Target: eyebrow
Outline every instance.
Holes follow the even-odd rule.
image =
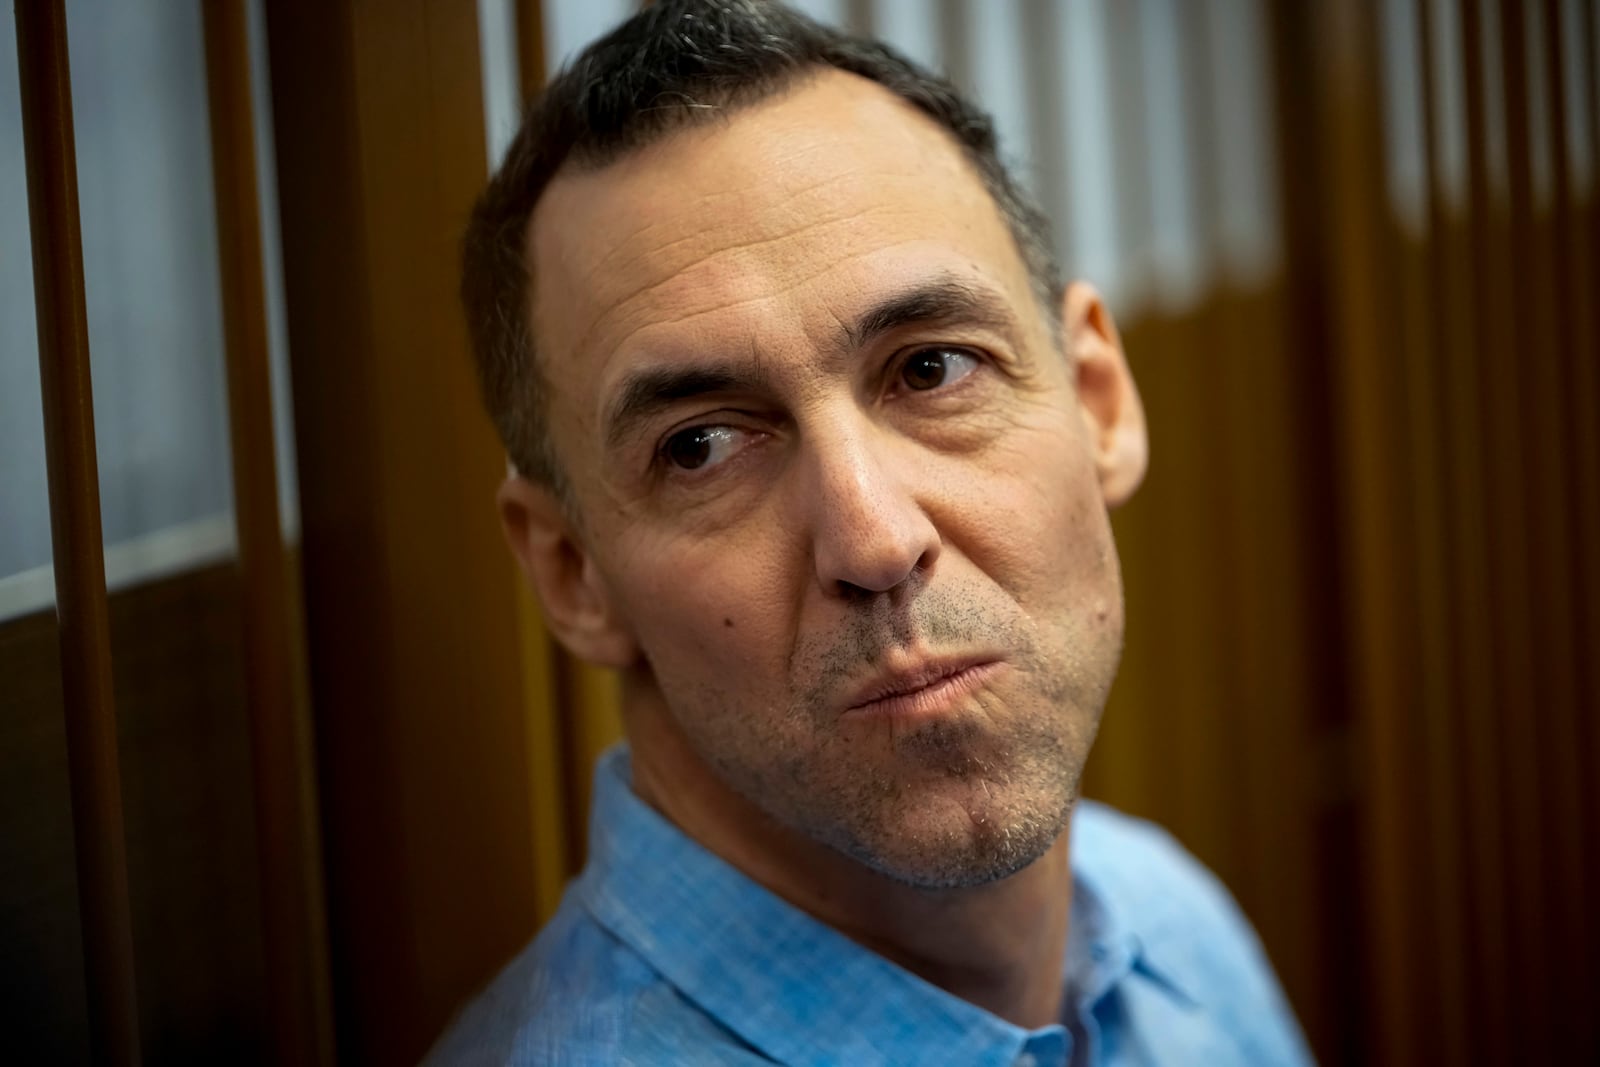
[[[950,276],[939,276],[883,298],[841,328],[840,345],[845,352],[859,351],[887,334],[909,326],[958,321],[995,331],[1014,343],[1018,326],[1005,301],[992,291],[969,284]],[[682,401],[722,393],[769,391],[771,380],[759,360],[685,366],[645,368],[628,375],[610,406],[605,420],[607,448],[615,448],[636,432],[639,426]]]
[[[716,364],[690,367],[660,367],[640,370],[626,379],[616,399],[610,406],[606,421],[608,447],[615,448],[643,423],[683,400],[719,393],[762,391],[769,383],[768,376],[755,364]]]
[[[948,275],[938,277],[887,297],[863,312],[853,324],[844,324],[843,341],[848,349],[857,350],[866,347],[883,335],[906,326],[958,321],[995,330],[1011,341],[1015,340],[1016,322],[1005,301],[997,294]]]

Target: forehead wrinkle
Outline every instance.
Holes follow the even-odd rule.
[[[647,218],[642,224],[622,235],[584,273],[578,284],[580,288],[589,288],[591,280],[604,274],[625,272],[641,262],[663,255],[682,245],[703,240],[721,231],[740,228],[745,218],[716,210],[719,203],[730,200],[742,203],[751,199],[751,186],[758,184],[752,180],[735,188],[713,189],[700,195],[696,207],[704,215],[721,220],[715,227],[696,226],[697,219],[684,219],[681,213],[676,219]],[[823,226],[852,217],[853,213],[836,211],[829,216],[805,219],[781,232],[734,243],[708,254],[707,259],[721,252],[733,252],[784,240],[813,227]],[[848,173],[828,176],[780,194],[780,206],[791,220],[795,216],[797,202],[814,199],[827,188],[860,178]],[[687,232],[664,243],[644,248],[635,248],[643,237],[656,230],[672,228],[678,222],[687,223]],[[917,175],[906,171],[896,177],[915,180]]]
[[[823,263],[815,270],[773,289],[752,296],[732,297],[715,304],[683,313],[668,320],[654,319],[638,324],[624,334],[612,348],[613,353],[620,352],[627,347],[640,332],[657,327],[669,325],[675,327],[688,325],[706,316],[722,313],[748,305],[762,303],[787,294],[811,283],[841,266],[908,244],[916,243],[916,239],[908,239],[904,241],[877,247],[870,250],[841,256]],[[837,324],[842,321],[830,307],[829,312]],[[636,315],[643,316],[644,312],[639,310]]]
[[[704,316],[783,296],[845,265],[926,240],[924,235],[909,235],[901,240],[875,245],[866,250],[854,252],[836,252],[826,256],[813,257],[814,268],[774,288],[753,296],[734,296],[717,303],[673,316],[668,321],[674,325],[688,323]],[[670,271],[663,277],[615,301],[593,317],[572,347],[574,352],[583,351],[596,334],[603,331],[606,318],[621,319],[615,328],[626,328],[629,317],[628,308],[668,285],[680,280],[688,267]],[[708,263],[725,253],[731,253],[784,239],[810,227],[801,227],[783,237],[746,242],[718,250],[699,261],[698,265]],[[659,319],[651,319],[629,329],[611,348],[612,352],[621,351],[639,331],[665,323]],[[818,226],[843,224],[859,217],[852,215],[813,225]],[[631,314],[642,318],[646,312],[642,309]],[[911,209],[904,209],[903,214],[915,214]]]
[[[657,230],[672,230],[681,219],[660,217],[659,213],[645,212],[646,218],[643,224],[623,235],[585,274],[583,284],[601,273],[626,271],[639,263],[684,244],[704,237],[707,230],[691,228],[681,236],[675,237],[663,244],[641,248],[635,247],[640,239]],[[716,206],[719,202],[731,199],[742,200],[748,195],[742,187],[737,189],[716,189],[705,192],[699,198],[698,205],[704,213],[717,216]],[[629,258],[613,263],[617,258],[625,255]]]
[[[808,233],[825,233],[828,229],[862,221],[867,212],[841,207],[820,218],[813,215],[801,218],[776,233],[771,232],[723,245],[683,264],[669,265],[658,279],[620,297],[596,312],[572,346],[576,351],[585,348],[605,320],[630,303],[645,298],[693,268],[713,264],[725,257],[779,245]],[[609,274],[621,274],[636,265],[660,257],[678,247],[700,241],[725,230],[741,231],[740,220],[729,218],[714,229],[692,230],[661,245],[637,250],[619,264],[612,262],[642,235],[671,224],[667,222],[649,222],[628,234],[586,271],[576,287],[581,291],[593,291],[591,280]],[[815,200],[829,187],[858,179],[856,174],[831,175],[786,194],[782,208],[791,221],[800,211],[794,203],[796,199]],[[875,217],[917,216],[913,208],[878,205],[868,211]],[[729,197],[746,199],[741,191],[719,191],[704,199],[714,201]],[[836,264],[852,258],[830,251],[823,259]],[[907,172],[896,176],[915,180],[916,175]]]

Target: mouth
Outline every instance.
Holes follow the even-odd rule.
[[[967,657],[923,661],[898,669],[881,672],[870,679],[850,697],[844,713],[845,717],[888,717],[897,718],[933,716],[948,712],[972,693],[980,689],[1002,665],[996,659]]]

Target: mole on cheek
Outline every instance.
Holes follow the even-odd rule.
[[[724,626],[727,628],[733,628],[734,624],[733,619],[725,617],[724,622]]]

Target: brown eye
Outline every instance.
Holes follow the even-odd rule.
[[[722,461],[732,454],[740,432],[729,426],[697,426],[680,431],[667,438],[661,449],[662,458],[681,470],[696,470]]]
[[[976,357],[958,349],[932,348],[913,353],[903,364],[900,373],[901,379],[907,388],[917,391],[931,390],[964,377],[977,367]]]

